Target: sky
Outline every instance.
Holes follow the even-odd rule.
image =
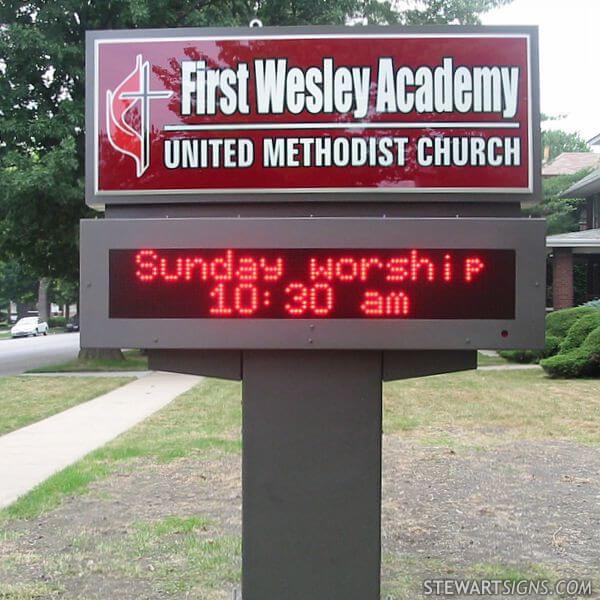
[[[581,133],[586,140],[600,133],[600,0],[514,0],[511,4],[493,10],[482,16],[483,23],[489,25],[538,25],[540,38],[540,67],[541,111],[549,115],[567,114],[566,118],[543,126]]]

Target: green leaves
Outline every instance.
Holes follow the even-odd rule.
[[[428,2],[418,3],[416,8],[405,11],[404,16],[401,22],[408,25],[447,24],[481,24],[480,15],[496,7],[510,3],[513,0],[429,0]]]
[[[0,218],[4,225],[0,238],[0,256],[9,256],[38,275],[43,274],[50,277],[65,277],[72,280],[77,278],[78,253],[77,244],[77,223],[86,211],[83,201],[83,181],[79,173],[79,163],[73,136],[69,136],[52,148],[27,153],[16,151],[9,152],[3,162],[10,163],[10,167],[4,169],[0,194]]]
[[[577,133],[572,133],[559,130],[546,130],[542,132],[542,147],[544,152],[548,152],[547,160],[552,160],[560,154],[564,152],[588,152],[589,148],[585,140]]]
[[[560,198],[560,195],[574,183],[588,174],[590,170],[583,170],[571,175],[566,175],[547,178],[542,180],[543,194],[543,199],[541,203],[531,208],[528,212],[533,216],[538,216],[546,217],[548,228],[547,232],[550,235],[578,230],[580,213],[585,204],[585,199],[568,199]]]
[[[0,261],[0,308],[4,310],[10,301],[27,302],[33,302],[36,298],[38,283],[37,279],[30,274],[18,263],[14,261],[4,262]]]

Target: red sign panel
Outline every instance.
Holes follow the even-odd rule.
[[[109,318],[292,319],[513,319],[515,315],[515,250],[465,249],[285,249],[133,249],[109,251]]]
[[[93,196],[107,200],[111,196],[219,193],[311,192],[478,193],[532,193],[532,144],[531,40],[529,33],[392,33],[384,32],[203,37],[107,37],[93,38],[93,164]]]

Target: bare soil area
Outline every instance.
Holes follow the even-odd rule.
[[[457,450],[442,448],[408,446],[396,436],[388,436],[384,441],[383,522],[384,581],[395,581],[406,556],[417,557],[411,573],[414,584],[428,577],[450,577],[513,576],[558,578],[563,577],[591,578],[600,582],[600,454],[597,449],[570,442],[520,441],[483,450]]]

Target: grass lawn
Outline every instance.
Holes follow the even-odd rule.
[[[29,371],[31,373],[46,373],[102,371],[143,371],[148,369],[148,362],[147,357],[142,355],[138,350],[130,350],[122,352],[126,360],[102,360],[100,359],[86,360],[75,359],[65,363],[43,367]]]
[[[0,330],[0,340],[4,339],[8,339],[11,337],[9,331],[4,331]]]
[[[132,380],[131,378],[80,378],[76,379],[63,377],[14,377],[0,377],[0,435],[40,420],[114,389]]]
[[[483,447],[517,439],[563,439],[600,446],[600,379],[560,380],[549,379],[536,369],[510,371],[473,371],[392,382],[384,385],[384,434],[399,434],[424,444],[451,446],[460,445]],[[241,384],[216,380],[205,380],[164,409],[82,460],[54,476],[0,514],[18,517],[32,517],[56,505],[64,494],[85,490],[88,483],[111,472],[126,461],[143,458],[163,463],[183,457],[210,452],[239,452],[241,448]],[[46,399],[55,385],[54,395],[60,397],[68,392],[73,400],[40,416],[22,420],[29,422],[95,396],[124,383],[126,379],[79,378],[75,381],[58,377],[39,379]],[[7,377],[0,380],[5,389],[31,388],[32,378]],[[15,393],[11,409],[2,413],[9,413],[21,404]],[[37,404],[46,407],[37,393]],[[7,397],[1,386],[0,397]],[[5,426],[5,432],[16,427]]]
[[[395,382],[385,385],[384,406],[384,432],[389,433],[403,433],[423,442],[445,445],[487,445],[514,439],[566,439],[595,445],[600,444],[600,379],[558,380],[547,378],[541,370],[467,372]]]
[[[500,356],[489,356],[478,352],[478,366],[489,366],[506,365],[511,364]]]
[[[241,419],[241,388],[240,384],[207,379],[138,426],[54,476],[0,513],[0,548],[18,539],[25,527],[31,529],[31,539],[43,538],[36,525],[45,522],[60,536],[60,548],[70,548],[58,556],[50,556],[23,541],[24,554],[4,552],[11,559],[0,570],[0,597],[23,597],[55,593],[67,596],[83,581],[103,583],[114,580],[133,597],[180,594],[209,600],[231,598],[231,589],[239,580],[240,558],[239,530],[225,524],[240,520],[237,510]],[[563,381],[547,379],[540,370],[517,371],[475,371],[394,382],[384,386],[384,433],[406,445],[398,457],[406,461],[406,447],[427,448],[421,466],[459,459],[455,456],[492,455],[501,444],[512,449],[514,440],[567,440],[585,443],[592,453],[600,442],[600,380]],[[400,559],[396,553],[384,554],[384,591],[389,590],[395,600],[416,598],[414,588],[420,584],[423,565],[446,576],[497,577],[512,579],[543,574],[554,575],[554,568],[533,564],[508,564],[477,558],[458,571],[451,571],[451,563],[437,564],[440,559],[408,550]],[[199,491],[207,495],[235,470],[233,483],[219,495],[199,505]],[[28,590],[34,567],[52,575],[52,583],[39,583],[44,589]],[[99,525],[98,513],[113,509],[115,524]],[[218,522],[211,513],[232,506],[232,514]],[[449,512],[454,520],[465,511],[465,507],[452,504]],[[426,536],[418,527],[411,531],[401,530],[401,536]],[[462,472],[458,464],[448,467],[453,477]],[[91,590],[88,597],[97,598],[110,593]],[[444,531],[444,522],[436,522],[431,525]],[[89,522],[81,516],[88,506]],[[400,470],[399,482],[409,474]],[[10,579],[22,571],[24,579]],[[88,491],[87,500],[77,498]],[[177,495],[188,484],[188,492]],[[161,489],[154,485],[162,478]],[[433,491],[423,491],[427,499]],[[555,485],[570,485],[561,480]]]

